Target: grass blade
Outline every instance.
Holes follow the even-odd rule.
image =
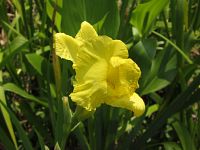
[[[17,148],[8,137],[2,128],[0,126],[0,133],[1,137],[0,135],[0,140],[4,145],[5,149],[12,150],[17,149]]]
[[[35,131],[37,135],[40,146],[41,150],[45,150],[45,146],[43,137],[41,136],[39,132],[35,129]]]
[[[30,141],[27,136],[26,133],[22,127],[19,121],[12,111],[7,107],[6,106],[3,102],[0,101],[1,106],[4,107],[9,114],[14,125],[15,126],[19,136],[23,143],[25,149],[29,150],[33,150],[33,148]]]
[[[8,63],[8,62],[14,55],[20,51],[27,45],[28,41],[27,39],[22,36],[20,36],[16,37],[9,45],[8,48],[4,51],[4,55],[5,55],[3,58],[3,59],[0,64],[0,68],[1,68]]]
[[[149,127],[145,133],[143,134],[135,141],[134,146],[140,148],[138,147],[143,147],[147,139],[155,135],[164,124],[168,118],[179,111],[184,108],[184,104],[188,101],[189,101],[198,95],[199,97],[199,90],[196,90],[194,93],[194,89],[195,89],[199,86],[200,82],[200,75],[194,79],[194,80],[184,92],[183,92],[172,101],[168,106],[163,109],[163,111],[158,114],[157,118],[153,121],[152,122],[149,126]]]
[[[4,118],[5,120],[5,122],[7,126],[9,132],[11,136],[11,138],[15,146],[15,148],[19,147],[17,145],[16,139],[13,128],[10,118],[10,117],[6,110],[2,107],[0,107],[1,110]],[[6,105],[7,105],[5,95],[4,90],[2,86],[0,86],[0,101]],[[1,69],[0,71],[0,81],[1,85],[3,81],[3,77]],[[0,57],[0,63],[2,59],[2,53],[0,53],[1,54]]]
[[[3,85],[3,87],[5,91],[9,91],[17,94],[27,99],[28,100],[30,100],[37,103],[42,105],[43,106],[47,107],[48,106],[47,103],[41,100],[40,100],[34,96],[29,94],[25,91],[13,83],[7,83]]]
[[[166,41],[176,49],[183,57],[189,64],[193,64],[192,60],[182,51],[184,50],[182,50],[175,44],[170,40],[161,34],[155,31],[153,31],[151,32],[165,40]]]
[[[175,127],[175,131],[176,131],[179,138],[180,139],[183,150],[190,150],[188,149],[192,150],[196,150],[193,140],[190,134],[187,129],[187,128],[184,127],[181,123],[177,122],[173,123],[173,125],[174,129]]]

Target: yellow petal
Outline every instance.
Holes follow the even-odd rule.
[[[127,47],[122,41],[118,40],[112,40],[110,43],[109,48],[112,53],[111,52],[111,56],[117,56],[123,58],[128,58],[128,51]]]
[[[111,38],[107,37],[99,37],[101,38],[92,39],[90,42],[86,41],[81,45],[76,59],[76,63],[73,66],[76,72],[76,77],[75,75],[76,82],[74,86],[74,90],[72,94],[70,95],[72,99],[74,102],[88,110],[93,110],[97,107],[101,105],[103,103],[107,93],[107,86],[106,79],[107,75],[108,63],[106,57],[107,53],[105,52],[108,51],[108,46],[111,40]]]
[[[81,106],[87,110],[89,111],[96,110],[96,108],[100,106],[103,102],[103,98],[104,100],[106,96],[106,83],[104,82],[96,82],[92,80],[91,81],[87,80],[86,81],[86,82],[82,84],[78,84],[74,85],[74,89],[73,93],[70,94],[71,100],[77,103],[77,105]]]
[[[105,103],[112,106],[125,108],[135,112],[135,115],[138,116],[143,113],[145,108],[143,100],[134,92],[138,87],[138,81],[141,74],[140,70],[136,63],[129,59],[128,58],[128,51],[126,45],[122,41],[118,40],[113,40],[106,36],[99,36],[91,25],[86,22],[82,22],[80,31],[76,35],[75,39],[70,36],[61,33],[55,34],[55,41],[54,45],[56,50],[56,54],[61,57],[73,61],[73,66],[76,72],[74,87],[73,93],[70,94],[72,100],[89,111],[94,110],[98,107],[103,103]]]
[[[144,113],[145,109],[145,105],[144,102],[140,96],[136,93],[135,93],[130,97],[130,101],[134,104],[132,104],[132,111],[133,111],[135,116],[140,116]]]
[[[134,93],[130,98],[128,95],[125,95],[121,97],[111,97],[107,99],[105,103],[114,107],[118,107],[127,109],[133,111],[135,116],[137,116],[137,117],[143,114],[145,110],[145,105],[142,99],[142,98],[139,97],[138,94]]]
[[[135,63],[130,59],[123,59],[119,57],[112,57],[110,60],[110,64],[108,70],[107,83],[108,81],[108,95],[111,96],[120,97],[124,95],[128,95],[130,96],[138,87],[138,80],[140,76],[141,73],[139,68],[136,63]]]
[[[130,87],[130,89],[133,93],[139,86],[138,81],[141,75],[141,72],[139,67],[138,66],[133,60],[129,59],[124,59],[124,63],[119,66],[119,74],[121,83],[125,84],[125,83],[129,85]]]
[[[75,62],[77,54],[79,47],[79,43],[74,38],[63,33],[56,33],[54,36],[54,46],[56,53],[56,55],[60,56],[62,58],[73,61],[74,62]]]
[[[75,80],[76,78],[76,84],[75,82],[73,93],[69,96],[71,96],[72,100],[89,111],[94,110],[102,104],[106,96],[107,92],[106,74],[107,72],[107,63],[104,59],[100,59],[97,55],[93,54],[90,50],[80,50],[80,51],[77,57],[77,61],[75,65],[74,66],[76,73]]]
[[[87,80],[103,81],[104,80],[105,82],[107,75],[107,71],[108,61],[107,54],[109,51],[108,46],[111,41],[112,41],[111,38],[107,37],[102,37],[94,39],[90,42],[83,42],[83,43],[79,50],[77,57],[76,62],[73,66],[76,72],[76,77],[77,82],[79,82]]]
[[[89,41],[94,38],[98,37],[98,35],[92,25],[91,25],[87,22],[85,21],[81,23],[81,28],[77,34],[75,38],[79,40],[84,40]]]
[[[82,52],[80,52],[77,58],[77,62],[72,66],[75,68],[76,74],[75,78],[78,83],[83,82],[87,80],[101,81],[105,81],[106,80],[107,66],[107,62],[103,59],[99,58],[97,55],[87,52],[80,53]]]

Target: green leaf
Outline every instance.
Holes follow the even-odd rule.
[[[149,106],[146,113],[146,116],[149,117],[155,112],[158,111],[159,107],[159,105],[158,104],[154,104],[154,105]]]
[[[26,134],[26,133],[22,127],[19,120],[17,118],[11,110],[7,107],[5,106],[7,105],[3,104],[4,103],[0,101],[1,105],[6,109],[9,114],[14,125],[15,126],[19,136],[22,141],[23,144],[25,149],[29,150],[33,150],[33,148],[30,142],[30,140],[29,140],[27,135]]]
[[[163,145],[165,150],[183,150],[181,148],[177,143],[173,142],[165,142],[161,144]]]
[[[30,100],[37,103],[42,105],[43,106],[47,107],[47,103],[41,100],[40,100],[34,96],[30,94],[29,94],[25,91],[13,83],[7,83],[3,85],[3,87],[5,91],[9,91],[17,94],[23,97],[23,98],[27,98],[25,99]]]
[[[85,132],[83,123],[80,122],[80,125],[73,131],[76,137],[77,138],[80,145],[81,149],[87,150],[91,150],[91,149],[86,136],[84,133]]]
[[[55,0],[45,0],[46,2],[46,10],[45,14],[46,12],[47,14],[52,21],[54,10],[55,9],[56,11],[58,7],[62,7],[62,2],[63,4],[62,0],[57,0],[55,3]],[[55,19],[55,24],[59,32],[60,30],[61,32],[61,16],[57,11],[55,15],[56,16]]]
[[[91,24],[95,24],[101,20],[106,16],[104,22],[100,31],[100,34],[105,34],[114,38],[116,37],[119,29],[119,14],[116,2],[115,0],[100,0],[88,1],[82,0],[78,1],[70,0],[64,0],[63,2],[63,6],[60,11],[61,16],[63,16],[61,23],[61,31],[73,36],[75,36],[78,31],[80,27],[81,22],[86,21],[87,21]]]
[[[9,114],[7,112],[4,107],[0,106],[0,110],[2,111],[3,116],[5,120],[6,125],[10,134],[12,140],[15,146],[15,148],[19,147],[17,145],[16,138],[14,132],[13,126],[12,125]],[[5,96],[5,92],[2,86],[0,86],[0,101],[6,105],[7,107],[7,104]],[[1,85],[3,81],[3,77],[1,69],[0,71],[0,83]],[[0,54],[0,63],[2,60],[2,56],[3,56],[1,52]]]
[[[69,105],[69,101],[67,97],[63,97],[63,114],[60,115],[63,115],[63,133],[61,145],[60,147],[64,149],[65,147],[66,142],[70,133],[71,124],[72,116],[71,110]]]
[[[4,55],[5,55],[3,58],[2,62],[0,64],[0,68],[2,68],[13,56],[24,48],[25,48],[28,42],[28,40],[22,36],[20,36],[16,37],[9,45],[8,48],[4,51]]]
[[[0,140],[4,146],[6,148],[4,149],[12,150],[17,149],[17,148],[8,137],[5,131],[0,127]]]
[[[194,142],[194,138],[193,140],[189,132],[186,127],[184,127],[181,123],[177,122],[176,122],[172,124],[176,131],[179,138],[180,139],[183,150],[196,150]]]
[[[54,150],[61,150],[60,146],[59,146],[58,142],[57,142],[54,148]]]
[[[156,18],[159,14],[167,5],[169,1],[170,0],[151,0],[145,3],[140,4],[133,10],[130,22],[136,29],[137,27],[137,29],[141,35],[148,34],[148,31],[149,33],[152,26],[152,25]]]
[[[22,34],[13,27],[15,26],[4,21],[2,21],[2,26],[3,24],[4,28],[8,30],[8,39],[10,37],[11,33],[14,33],[20,37],[23,37],[24,38]],[[19,20],[19,18],[18,14],[15,18],[15,20],[13,22],[14,24],[17,20],[18,18]]]
[[[43,136],[41,137],[46,137],[48,136],[47,131],[48,133],[48,129],[46,128],[42,125],[40,125],[44,123],[44,120],[40,117],[35,114],[38,113],[33,110],[35,109],[32,109],[31,105],[27,103],[24,101],[21,102],[19,107],[21,111],[24,115],[25,118],[27,118],[27,120],[34,128],[36,130]]]
[[[37,135],[40,146],[40,148],[41,150],[45,150],[45,146],[43,137],[41,136],[39,132],[35,129],[34,129]]]
[[[182,50],[170,40],[164,36],[157,32],[153,31],[153,33],[167,41],[167,42],[175,48],[175,50],[177,50],[188,63],[191,64],[193,63],[191,59],[185,54],[183,50]]]
[[[43,70],[42,72],[43,67],[42,69],[42,63],[45,59],[39,55],[38,55],[34,53],[32,54],[26,54],[25,57],[26,57],[28,61],[38,73],[42,76],[43,76]],[[46,67],[45,65],[44,67]]]
[[[23,17],[22,18],[23,14],[20,2],[19,0],[12,0],[12,2],[16,8],[18,12],[21,16],[22,22],[24,22]]]
[[[156,45],[157,47],[156,41],[150,39],[146,40],[147,39],[144,40],[139,42],[129,51],[130,55],[130,56],[138,65],[141,68],[142,76],[139,82],[140,87],[139,90],[140,94],[144,95],[150,93],[154,92],[163,88],[171,83],[171,82],[174,78],[176,74],[177,68],[176,70],[177,63],[176,54],[175,56],[170,46],[167,47],[161,51],[156,53]]]
[[[50,150],[48,146],[45,145],[45,150]]]
[[[147,83],[147,85],[142,91],[142,95],[143,95],[157,91],[165,87],[171,83],[171,81],[169,81],[166,79],[160,78],[157,76],[155,76],[151,81]],[[172,74],[175,74],[175,72],[172,72]]]
[[[146,80],[141,88],[141,91],[143,95],[149,93],[159,90],[170,84],[172,80],[173,80],[175,76],[177,71],[176,66],[177,66],[177,62],[176,55],[173,54],[175,53],[170,53],[169,48],[166,48],[165,50],[159,53],[152,63],[151,69],[148,73],[148,75],[146,78]]]
[[[4,26],[2,23],[4,20],[4,22],[8,22],[8,19],[6,5],[6,1],[2,0],[0,0],[0,11],[1,9],[0,14],[1,20],[0,18],[0,23],[6,32],[8,31]]]
[[[31,54],[26,54],[25,56],[28,61],[37,72],[40,76],[45,77],[47,76],[47,71],[49,66],[50,71],[49,69],[50,73],[52,79],[53,74],[52,67],[50,63],[43,57],[34,53],[29,53]]]
[[[187,88],[186,90],[185,90],[173,100],[172,101],[170,104],[165,107],[164,108],[150,124],[148,130],[139,137],[135,142],[133,146],[140,148],[143,147],[144,144],[146,140],[150,138],[157,133],[158,133],[159,129],[163,126],[167,119],[179,111],[184,108],[186,102],[188,102],[200,96],[200,89],[198,89],[198,87],[200,83],[200,76],[199,74]],[[194,90],[197,89],[199,90]]]
[[[171,17],[172,21],[172,32],[173,36],[176,41],[177,46],[181,48],[182,50],[184,42],[183,44],[184,36],[183,38],[184,32],[184,11],[188,11],[184,9],[184,1],[186,0],[172,0],[171,3],[171,8],[172,16],[171,14],[172,18]]]
[[[15,144],[15,148],[17,148],[17,144],[16,139],[13,128],[10,118],[10,117],[5,108],[1,106],[0,106],[3,116],[5,120],[6,125],[10,134],[14,144]],[[0,102],[4,103],[5,107],[7,105],[5,97],[4,90],[1,85],[0,88]]]
[[[146,73],[150,70],[152,63],[152,61],[148,54],[147,49],[144,47],[147,47],[143,45],[145,45],[145,41],[141,42],[143,41],[138,42],[130,51],[129,51],[131,59],[132,57],[135,62],[136,60],[136,62],[139,66],[140,67],[142,72],[142,76],[148,74]]]

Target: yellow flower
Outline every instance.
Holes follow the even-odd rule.
[[[109,37],[105,36],[98,36],[94,28],[87,22],[82,22],[80,31],[77,34],[75,38],[72,37],[63,33],[59,33],[55,34],[55,38],[54,45],[57,55],[64,59],[71,60],[76,73],[75,78],[74,85],[74,89],[70,96],[74,102],[83,107],[87,110],[90,111],[94,110],[98,107],[103,103],[116,107],[126,108],[127,109],[133,111],[136,116],[142,115],[145,109],[145,106],[143,101],[135,91],[138,87],[138,80],[141,74],[140,69],[135,62],[128,58],[128,51],[126,45],[122,41],[118,40],[113,40]]]

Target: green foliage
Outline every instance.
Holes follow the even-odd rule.
[[[195,145],[192,138],[187,129],[188,128],[186,128],[179,123],[180,122],[175,122],[174,124],[173,122],[173,127],[174,127],[181,142],[181,143],[183,150],[185,150],[189,149],[193,150],[197,149],[195,147]]]
[[[82,0],[78,1],[70,0],[64,0],[63,2],[63,6],[60,10],[60,13],[63,18],[61,22],[61,31],[73,36],[76,34],[80,27],[81,22],[85,21],[89,21],[91,24],[95,24],[101,20],[103,21],[100,29],[98,29],[100,34],[105,34],[114,38],[115,38],[118,32],[119,24],[119,15],[116,2],[113,0],[108,1],[106,0],[93,0],[95,1],[87,0]],[[105,19],[102,18],[106,17],[105,18]]]
[[[22,97],[23,97],[27,100],[30,100],[40,104],[47,107],[47,104],[41,100],[40,100],[34,96],[30,94],[29,94],[25,91],[16,85],[12,83],[7,83],[3,85],[3,89],[6,91],[9,91],[19,95]]]
[[[194,0],[78,0],[19,0],[0,0],[0,99],[0,148],[9,149],[40,149],[44,150],[51,149],[59,150],[70,149],[102,150],[115,149],[141,149],[192,150],[200,150],[200,100],[200,56],[199,52],[200,46],[200,23],[199,19],[200,9],[200,0]],[[143,116],[136,118],[129,111],[103,105],[94,112],[89,112],[73,103],[69,96],[73,89],[72,81],[75,74],[71,62],[59,59],[55,54],[53,47],[53,33],[58,32],[63,32],[75,37],[82,21],[87,21],[91,23],[100,35],[107,35],[115,39],[119,39],[126,43],[129,50],[129,55],[139,66],[142,72],[139,82],[140,87],[137,92],[143,97],[146,105],[146,111]]]
[[[130,22],[133,26],[134,27],[138,30],[140,35],[142,36],[148,34],[156,18],[160,13],[165,8],[169,1],[170,0],[164,0],[160,1],[156,0],[152,0],[145,3],[142,3],[137,6],[136,9],[133,10],[132,15],[130,21]]]

